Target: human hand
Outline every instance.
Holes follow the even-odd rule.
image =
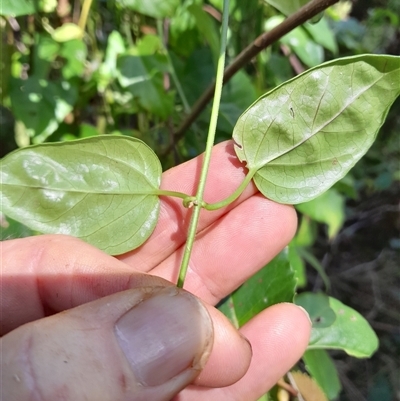
[[[150,239],[138,249],[114,258],[75,238],[63,236],[40,236],[2,242],[2,270],[0,315],[2,400],[114,400],[168,400],[185,401],[208,400],[256,400],[281,378],[301,356],[307,346],[311,323],[301,309],[291,304],[279,304],[265,310],[237,331],[219,311],[212,307],[268,262],[289,242],[295,231],[297,217],[292,207],[271,202],[258,194],[254,186],[250,185],[236,202],[225,209],[211,212],[203,211],[185,284],[186,289],[201,299],[205,307],[191,295],[173,286],[169,281],[176,282],[188,222],[186,210],[178,199],[162,198],[159,222]],[[205,196],[207,202],[216,202],[231,194],[244,178],[244,171],[233,154],[232,141],[215,146]],[[165,172],[161,187],[193,194],[202,162],[198,158]]]

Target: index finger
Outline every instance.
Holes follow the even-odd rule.
[[[148,240],[139,248],[117,257],[132,266],[139,266],[142,271],[148,272],[170,256],[183,245],[186,239],[191,212],[183,206],[181,198],[161,197],[161,205],[159,219],[154,231]],[[236,157],[233,146],[233,141],[227,141],[216,145],[213,149],[209,173],[204,196],[204,200],[210,204],[225,199],[235,191],[245,178],[246,170]],[[171,169],[163,173],[161,188],[163,189],[182,192],[191,195],[195,194],[199,179],[203,159],[202,155],[196,158]],[[215,211],[202,210],[197,232],[202,231],[211,225],[222,216],[250,197],[258,192],[255,186],[251,183],[237,200],[228,206]]]

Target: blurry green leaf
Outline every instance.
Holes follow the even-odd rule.
[[[267,83],[267,87],[273,88],[279,85],[288,80],[294,76],[293,70],[288,57],[275,52],[271,52],[267,59],[266,54],[268,53],[266,52],[260,55],[260,59],[263,64],[265,64],[265,71]]]
[[[169,43],[170,53],[171,55],[171,50],[176,53],[185,57],[189,57],[202,41],[203,41],[197,28],[195,20],[192,14],[187,10],[191,3],[185,2],[180,6],[178,7],[177,11],[171,19],[170,22]]]
[[[34,232],[27,227],[21,223],[14,220],[4,215],[4,214],[0,213],[0,240],[2,241],[12,239],[22,238],[34,235]]]
[[[9,16],[15,17],[23,15],[34,14],[37,10],[37,2],[30,0],[1,0],[0,15]]]
[[[162,67],[165,68],[164,63],[164,59],[166,59],[166,55],[165,55],[161,39],[159,36],[152,34],[142,36],[137,43],[136,48],[137,54],[143,56],[157,54],[159,57],[159,62],[162,63]]]
[[[127,89],[135,98],[141,107],[150,112],[164,119],[166,119],[172,112],[174,102],[174,94],[165,90],[163,83],[163,72],[169,71],[169,65],[167,57],[163,54],[143,55],[138,54],[137,49],[131,49],[133,50],[120,56],[117,61],[118,75],[118,79],[122,87]]]
[[[310,339],[308,349],[340,349],[344,351],[348,354],[355,357],[362,358],[370,357],[378,348],[378,338],[366,319],[353,309],[345,305],[338,300],[330,297],[329,302],[330,306],[336,314],[336,320],[332,325],[326,328],[313,328]]]
[[[316,381],[329,399],[332,400],[337,398],[341,390],[341,385],[337,370],[333,362],[328,353],[324,350],[308,350],[302,357],[307,370]]]
[[[329,239],[334,238],[342,227],[345,220],[345,213],[344,206],[345,199],[335,189],[330,189],[316,198],[308,202],[299,204],[296,207],[297,210],[318,222],[328,224],[328,235]]]
[[[209,45],[212,51],[213,57],[216,64],[219,54],[219,41],[219,32],[215,24],[215,20],[207,13],[203,10],[202,6],[196,4],[192,4],[188,7],[188,11],[194,16],[196,23],[198,29],[201,34],[201,36],[205,38]]]
[[[106,52],[104,61],[99,68],[97,80],[97,85],[99,92],[103,93],[107,87],[118,74],[117,65],[117,59],[119,55],[123,54],[126,50],[124,41],[121,34],[117,31],[112,31],[108,37],[107,44]]]
[[[304,5],[308,3],[311,0],[284,0],[286,1],[278,0],[266,0],[266,2],[273,6],[283,14],[287,16],[294,13]]]
[[[80,126],[80,130],[79,134],[80,138],[86,138],[99,135],[99,133],[96,127],[93,126],[88,124],[83,124],[81,125]]]
[[[329,297],[322,293],[317,293],[305,292],[296,296],[294,301],[297,305],[301,306],[308,312],[314,328],[325,328],[330,326],[336,321],[336,316],[330,305],[329,301]]]
[[[52,32],[52,37],[55,41],[60,42],[64,42],[76,39],[81,39],[83,36],[83,32],[81,28],[77,25],[73,23],[66,23],[61,26],[55,29],[53,33]]]
[[[33,75],[38,79],[44,79],[48,77],[49,72],[52,68],[52,64],[57,57],[59,53],[60,48],[60,44],[54,41],[50,35],[46,34],[35,34],[35,42],[36,44],[33,49],[33,57],[32,61],[33,67]]]
[[[19,79],[12,79],[10,83],[10,96],[13,109],[16,119],[20,121],[24,126],[28,135],[34,138],[34,142],[38,143],[42,142],[57,129],[59,124],[71,111],[77,99],[78,95],[77,89],[70,81],[52,82],[32,76],[25,80]]]
[[[9,84],[11,76],[11,64],[13,49],[13,47],[4,40],[6,36],[6,32],[5,27],[0,27],[0,38],[2,41],[1,47],[0,70],[0,104],[4,106],[4,99],[6,99],[8,95],[9,89]]]
[[[230,81],[224,86],[222,94],[219,116],[218,123],[218,130],[225,131],[230,136],[235,125],[238,119],[243,112],[256,98],[256,92],[253,84],[249,76],[244,71],[240,71],[234,75]]]
[[[348,173],[348,174],[336,183],[333,188],[339,192],[340,193],[351,199],[357,199],[358,197],[358,192],[357,192],[355,179],[351,173]]]
[[[333,24],[333,28],[338,44],[343,46],[351,50],[361,51],[362,49],[360,43],[362,43],[364,35],[366,34],[366,29],[357,19],[350,17],[341,20],[337,21]]]
[[[159,18],[172,17],[180,3],[180,0],[117,0],[117,4],[121,7],[130,9],[142,14],[155,18]]]
[[[141,141],[126,137],[99,136],[80,140],[62,143],[48,143],[17,150],[2,159],[1,174],[2,189],[0,198],[5,214],[40,232],[66,234],[76,236],[111,254],[121,254],[139,246],[149,237],[155,226],[158,217],[159,205],[158,196],[151,194],[159,188],[161,176],[161,165],[153,151]]]
[[[39,7],[39,9],[43,12],[47,13],[51,13],[55,11],[57,7],[58,3],[58,1],[56,0],[32,0],[33,2],[38,1]]]
[[[388,56],[365,55],[335,60],[309,70],[276,88],[262,97],[246,110],[239,120],[234,130],[235,150],[240,161],[246,162],[248,169],[255,173],[254,181],[259,190],[267,197],[277,202],[293,204],[305,202],[315,198],[332,186],[335,182],[342,178],[365,153],[374,141],[380,127],[383,123],[391,105],[400,93],[400,57]]]
[[[318,23],[314,24],[307,23],[303,26],[311,36],[314,41],[330,51],[334,54],[337,54],[338,48],[336,41],[335,36],[332,30],[329,26],[326,18],[322,18]]]
[[[176,64],[175,67],[177,74],[185,93],[185,95],[191,105],[200,97],[200,96],[214,78],[215,74],[211,52],[209,48],[199,48],[194,51],[185,64],[179,68]]]
[[[326,273],[324,268],[317,258],[310,252],[305,248],[304,247],[300,247],[299,246],[298,251],[301,257],[317,271],[323,281],[325,286],[328,292],[330,289],[330,282],[329,278]]]
[[[65,79],[69,79],[75,77],[82,77],[85,71],[85,65],[87,53],[87,49],[86,44],[81,40],[75,39],[66,42],[61,45],[59,56],[65,59],[65,64],[62,68],[62,74]]]
[[[302,216],[295,238],[292,241],[295,246],[304,247],[311,246],[315,241],[316,236],[315,223],[310,220],[308,216]]]
[[[283,251],[262,269],[249,279],[237,290],[222,303],[218,308],[237,326],[242,326],[248,321],[263,310],[272,305],[282,302],[291,302],[295,293],[296,281],[288,259],[287,250]]]
[[[295,245],[291,244],[289,244],[288,249],[288,253],[290,264],[294,272],[294,275],[297,282],[297,287],[301,288],[305,286],[307,283],[307,278],[306,273],[305,264],[303,260],[298,251],[298,249]]]
[[[299,58],[303,63],[309,67],[313,67],[318,65],[323,62],[324,58],[323,48],[311,38],[303,27],[297,27],[281,38],[279,42],[288,46]],[[270,30],[281,23],[285,19],[281,16],[274,16],[267,21],[265,25],[265,30]]]

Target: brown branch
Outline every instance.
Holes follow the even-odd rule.
[[[312,0],[286,19],[280,24],[270,31],[263,33],[258,37],[234,59],[232,63],[225,69],[224,76],[224,85],[233,77],[233,75],[237,72],[244,66],[254,57],[264,49],[278,40],[283,36],[298,26],[301,25],[340,0]],[[208,87],[193,106],[191,112],[183,121],[177,129],[175,133],[175,142],[182,138],[185,132],[201,113],[213,96],[215,87],[215,82]],[[170,151],[170,146],[165,152]]]

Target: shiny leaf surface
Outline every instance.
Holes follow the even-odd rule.
[[[267,197],[281,203],[294,204],[309,201],[324,192],[345,175],[370,147],[384,121],[390,107],[400,92],[400,57],[387,56],[364,55],[335,60],[309,70],[269,92],[248,108],[240,118],[234,130],[233,137],[236,143],[235,150],[239,159],[247,163],[247,167],[255,173],[254,181],[259,190]]]
[[[4,214],[23,223],[32,229],[42,232],[74,235],[111,254],[119,254],[137,247],[145,241],[154,229],[158,217],[159,205],[158,196],[151,194],[159,188],[162,170],[158,158],[150,148],[140,140],[124,137],[99,136],[80,140],[62,143],[51,143],[29,147],[15,151],[4,158],[1,165],[1,200]]]

